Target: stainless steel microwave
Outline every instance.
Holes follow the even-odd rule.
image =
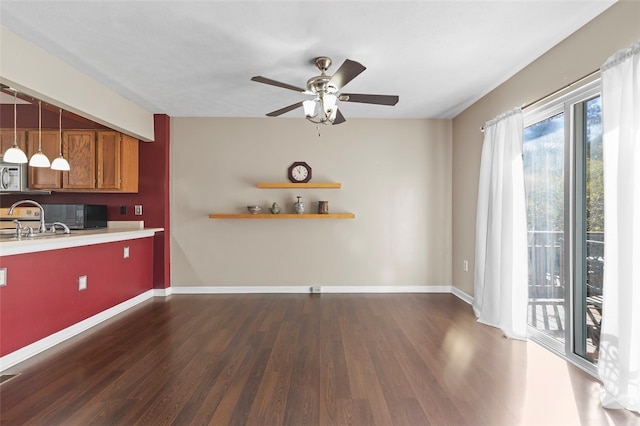
[[[24,192],[28,190],[27,185],[27,165],[23,164],[9,163],[0,161],[0,192]]]

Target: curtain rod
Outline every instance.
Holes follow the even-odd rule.
[[[596,70],[591,72],[575,81],[564,86],[559,89],[531,102],[524,104],[520,108],[524,110],[549,98],[556,95],[561,92],[577,84],[578,84],[600,72],[600,68]],[[484,125],[480,127],[480,131],[484,133]]]

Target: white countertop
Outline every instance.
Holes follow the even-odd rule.
[[[151,237],[157,232],[163,231],[165,228],[146,228],[142,229],[124,228],[99,228],[101,229],[79,230],[71,230],[71,234],[58,234],[54,237],[39,238],[37,237],[33,238],[25,237],[19,240],[7,239],[0,240],[0,255],[4,256],[22,254],[82,246],[128,240],[140,238]]]

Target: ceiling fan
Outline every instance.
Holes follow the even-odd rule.
[[[400,98],[395,95],[378,95],[372,94],[336,93],[367,68],[355,61],[346,59],[332,76],[325,74],[332,63],[331,59],[327,57],[319,57],[315,59],[315,66],[321,71],[320,75],[312,77],[307,81],[306,89],[284,83],[261,76],[254,76],[250,80],[276,86],[314,96],[312,100],[301,101],[283,108],[265,114],[270,117],[276,117],[303,106],[306,119],[319,124],[339,124],[346,121],[344,117],[338,108],[338,101],[363,103],[394,106]]]

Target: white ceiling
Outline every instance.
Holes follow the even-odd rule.
[[[312,61],[316,56],[330,56],[334,62],[327,74],[332,74],[347,57],[361,63],[368,68],[345,87],[344,92],[399,95],[401,101],[394,107],[341,102],[340,107],[345,117],[400,118],[453,118],[460,112],[613,4],[615,0],[527,1],[197,1],[25,1],[1,0],[0,5],[0,23],[21,37],[32,42],[149,111],[175,117],[198,116],[221,117],[262,117],[266,113],[308,98],[300,93],[250,81],[251,76],[259,75],[304,88],[307,79],[319,73]],[[302,116],[301,109],[287,113],[286,117]]]

